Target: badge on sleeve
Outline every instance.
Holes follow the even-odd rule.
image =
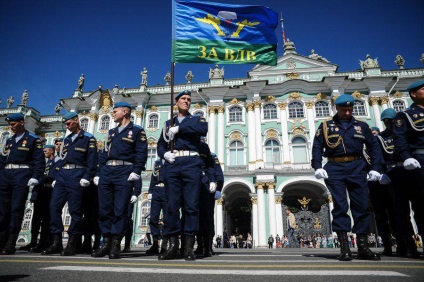
[[[398,119],[395,121],[395,125],[398,127],[400,127],[404,124],[403,123],[402,119]]]
[[[321,132],[321,129],[318,129],[316,132],[316,137],[320,137],[319,136]]]

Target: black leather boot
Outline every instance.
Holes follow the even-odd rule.
[[[8,240],[6,244],[1,253],[1,255],[10,255],[15,253],[16,251],[16,243],[19,233],[10,233],[8,237]]]
[[[111,250],[109,254],[109,259],[119,259],[121,258],[120,253],[121,255],[121,246],[122,236],[117,235],[113,235],[112,239]]]
[[[168,248],[168,240],[169,242],[168,236],[163,236],[160,249],[160,254],[164,254],[167,250]]]
[[[153,243],[151,247],[146,251],[146,255],[155,255],[159,254],[159,243],[158,245],[159,236],[155,235],[153,237]]]
[[[179,252],[179,240],[178,236],[174,235],[170,236],[169,237],[169,247],[164,254],[161,254],[158,258],[158,260],[169,260],[178,259],[180,255]]]
[[[92,254],[90,255],[93,257],[103,257],[107,255],[109,255],[111,248],[111,240],[112,242],[110,235],[104,235],[103,246],[98,249],[93,250]]]
[[[95,236],[92,249],[93,251],[97,251],[100,247],[100,244],[101,234],[95,234]]]
[[[187,235],[185,238],[184,251],[184,259],[188,261],[195,260],[196,260],[196,257],[193,251],[195,240],[195,236],[191,236]]]
[[[8,233],[6,230],[5,232],[1,232],[0,235],[0,254],[1,252],[6,245],[6,244],[8,240]]]
[[[62,239],[62,235],[61,233],[59,234],[54,234],[53,237],[53,243],[46,249],[42,252],[42,255],[46,255],[55,254],[61,253],[63,250]]]
[[[358,247],[357,258],[363,260],[381,260],[380,256],[377,254],[373,252],[368,248],[367,243],[368,238],[367,234],[357,234],[357,243]]]
[[[384,249],[382,253],[382,255],[387,256],[392,256],[393,254],[392,248],[390,240],[390,236],[388,235],[383,235],[382,238],[383,243],[384,247]]]
[[[50,233],[46,232],[41,232],[40,240],[36,246],[31,248],[29,251],[35,253],[40,253],[50,245],[52,240],[51,241],[51,237]]]
[[[71,234],[70,233],[69,238],[66,248],[61,253],[62,256],[74,256],[76,253],[78,241],[82,240],[81,239],[81,235]]]
[[[210,239],[209,235],[205,235],[207,236],[203,237],[204,248],[204,252],[203,253],[204,257],[212,257],[212,255],[210,247]]]
[[[203,241],[204,237],[201,235],[199,234],[196,236],[197,240],[197,247],[195,251],[194,250],[194,254],[199,255],[203,255],[204,251],[204,239]]]
[[[84,240],[81,247],[77,251],[78,254],[90,254],[92,253],[91,236],[87,235],[85,235],[84,238]]]
[[[353,259],[352,256],[352,254],[349,247],[348,241],[348,237],[346,232],[337,232],[338,238],[340,245],[341,253],[339,257],[339,260],[342,261],[349,261]]]

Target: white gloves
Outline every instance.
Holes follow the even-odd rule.
[[[368,178],[367,176],[368,181],[379,181],[381,177],[381,174],[379,172],[372,170],[368,173]]]
[[[325,170],[321,168],[320,168],[316,170],[315,173],[315,177],[318,179],[326,179],[328,178],[328,174],[327,174],[326,170]]]
[[[136,181],[140,179],[140,175],[136,174],[137,173],[132,172],[129,176],[127,180],[130,181]]]
[[[81,179],[80,182],[80,186],[84,187],[88,187],[90,185],[90,181],[89,181],[85,179]]]
[[[210,194],[211,193],[215,193],[216,191],[217,184],[214,182],[210,182],[209,187]]]
[[[147,196],[147,199],[150,200],[152,199],[152,195],[150,192]]]
[[[133,204],[137,201],[137,196],[132,196],[130,200],[130,203]]]
[[[221,197],[221,192],[220,191],[216,191],[215,194],[215,200],[222,198]]]
[[[172,126],[174,127],[170,127],[168,131],[169,139],[172,140],[173,140],[175,136],[179,131],[179,126]]]
[[[413,170],[417,168],[421,168],[420,164],[416,159],[412,158],[409,158],[404,161],[403,166],[404,166],[406,170]]]
[[[381,174],[381,176],[379,180],[379,183],[383,185],[386,185],[390,183],[391,181],[391,179],[385,174]]]
[[[165,160],[172,164],[173,162],[174,164],[176,156],[175,154],[176,150],[174,150],[174,152],[169,152],[171,151],[166,152],[164,155]]]
[[[52,183],[52,188],[54,188],[56,181],[55,179]]]
[[[93,179],[93,183],[97,186],[98,186],[99,180],[99,176],[95,176]]]
[[[37,179],[33,178],[31,178],[28,182],[27,186],[34,186],[38,184],[39,182]]]

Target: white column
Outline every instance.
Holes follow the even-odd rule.
[[[209,112],[208,129],[208,144],[210,148],[211,152],[216,153],[216,120],[215,107],[211,106],[210,108],[209,106]],[[225,160],[220,159],[220,161],[224,161]]]
[[[141,109],[137,110],[135,112],[136,119],[135,120],[135,124],[141,126],[142,126],[142,122],[143,110]]]
[[[98,120],[98,115],[95,113],[91,113],[89,117],[88,132],[94,135],[96,121]]]
[[[315,102],[309,101],[307,103],[306,101],[307,113],[307,117],[309,130],[310,140],[312,141],[315,135],[316,127],[315,129],[314,115],[314,111],[313,107]]]
[[[258,246],[259,231],[258,228],[258,212],[257,197],[253,197],[251,198],[252,204],[252,212],[253,230],[252,236],[253,238],[253,246],[256,247]]]
[[[249,147],[248,145],[249,151],[248,149],[249,155],[249,170],[255,170],[256,166],[255,167],[256,159],[256,147],[255,142],[256,144],[256,139],[255,126],[248,126],[248,137]],[[253,106],[255,106],[251,103],[246,105],[246,108],[248,112],[248,124],[250,125],[254,124],[255,120],[255,114],[254,116]]]
[[[379,98],[377,97],[373,97],[369,99],[370,106],[371,104],[372,106],[372,107],[376,124],[376,125],[381,131],[383,128],[383,124],[381,120],[381,115],[379,109],[379,104],[378,106]]]
[[[388,108],[389,98],[387,97],[382,97],[380,98],[382,110],[383,111]]]
[[[276,219],[275,200],[275,191],[274,193],[275,182],[268,182],[267,184],[268,198],[269,220],[270,234],[271,234],[275,237],[277,233],[276,223]]]
[[[285,103],[281,103],[279,104],[280,112],[280,117],[281,129],[283,145],[283,163],[290,163],[290,155],[289,146],[288,133],[287,118],[287,114],[286,110],[287,104]]]
[[[266,247],[266,243],[267,241],[265,219],[266,221],[265,212],[265,208],[264,187],[264,183],[262,182],[257,182],[255,185],[257,189],[257,194],[258,216],[258,246],[261,247]]]
[[[215,232],[216,236],[218,235],[222,236],[223,234],[223,206],[222,208],[223,203],[223,199],[218,199],[216,202],[216,219]]]
[[[217,152],[215,152],[218,156],[219,159],[221,163],[225,163],[224,153],[225,149],[224,142],[225,139],[224,134],[224,110],[225,110],[224,106],[219,106],[218,109],[218,128],[217,137],[218,141],[217,143],[218,145]]]
[[[262,141],[261,120],[260,110],[261,104],[262,104],[260,100],[256,100],[252,103],[254,103],[254,114],[255,120],[254,127],[255,125],[256,149],[256,168],[262,167],[263,166],[263,162]]]
[[[275,197],[275,204],[276,222],[276,227],[277,231],[276,232],[281,236],[279,237],[283,237],[284,233],[283,225],[282,208],[281,204],[282,200],[280,196],[276,196],[278,197]]]
[[[330,225],[330,229],[332,230],[332,223],[333,219],[332,212],[334,208],[334,205],[333,200],[331,194],[327,196],[327,200],[329,208]]]

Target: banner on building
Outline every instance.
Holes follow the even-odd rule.
[[[278,24],[278,16],[276,12],[264,6],[224,4],[220,3],[174,0],[173,2],[172,59],[174,63],[209,63],[232,64],[253,64],[276,65],[277,61],[277,41],[275,30]]]

